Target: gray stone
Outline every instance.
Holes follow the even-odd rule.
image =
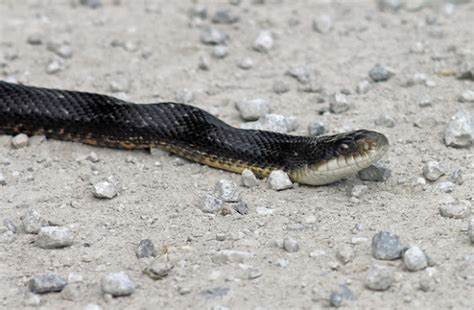
[[[227,41],[228,37],[228,35],[222,31],[214,27],[207,27],[202,30],[200,36],[200,41],[205,44],[214,45],[219,44],[223,44]]]
[[[46,68],[45,70],[47,74],[55,74],[63,70],[64,69],[64,65],[62,61],[55,59],[51,60],[50,60],[46,66]]]
[[[453,183],[449,181],[445,181],[437,184],[435,188],[437,192],[438,191],[444,193],[450,193],[454,191],[456,185]]]
[[[236,106],[239,111],[242,118],[247,121],[252,121],[257,120],[261,117],[271,112],[270,104],[267,100],[260,98],[256,98],[254,99],[249,99],[243,100],[237,103]]]
[[[132,294],[135,290],[135,284],[125,272],[111,272],[103,276],[101,282],[102,291],[107,294],[110,294],[115,297],[122,296],[127,296]]]
[[[400,0],[376,0],[377,2],[378,9],[382,11],[390,11],[394,12],[399,10],[402,6],[402,4]]]
[[[222,199],[217,198],[212,195],[208,194],[205,194],[201,196],[200,197],[197,205],[200,210],[205,213],[215,213],[222,209],[224,203]]]
[[[101,0],[80,0],[79,3],[84,6],[86,6],[90,8],[95,9],[101,6],[102,5]]]
[[[392,260],[400,258],[402,249],[399,236],[386,231],[382,231],[376,234],[375,234],[372,240],[372,254],[374,258],[382,260]]]
[[[267,30],[261,30],[258,35],[253,44],[253,49],[257,51],[262,53],[266,53],[270,51],[273,47],[274,46],[274,42],[273,37],[271,32]]]
[[[238,22],[240,18],[238,14],[235,10],[228,8],[224,8],[222,9],[218,9],[215,13],[212,18],[212,22],[214,23],[223,24],[232,24]]]
[[[367,94],[370,89],[371,84],[370,83],[368,80],[363,80],[359,82],[356,87],[356,92],[359,94]]]
[[[353,197],[360,198],[365,195],[368,191],[368,186],[361,184],[357,184],[353,186],[351,190],[351,196]]]
[[[432,98],[428,96],[422,96],[418,101],[418,106],[424,108],[424,107],[428,107],[432,105]]]
[[[324,34],[330,32],[333,27],[333,20],[331,16],[324,14],[321,15],[313,19],[312,23],[312,27],[314,31]]]
[[[395,125],[395,121],[391,116],[387,115],[383,115],[381,116],[375,120],[375,124],[378,126],[381,126],[389,128],[393,128]]]
[[[191,17],[196,17],[202,19],[207,19],[208,9],[206,5],[197,3],[192,8],[190,12]]]
[[[0,230],[0,244],[9,244],[15,241],[16,239],[16,234],[9,230],[2,228]]]
[[[250,268],[248,271],[248,275],[247,276],[249,280],[257,279],[258,278],[262,276],[262,272],[258,269],[254,268]]]
[[[12,138],[11,141],[12,144],[14,148],[21,148],[25,147],[29,145],[29,139],[27,135],[22,133],[20,133]]]
[[[234,182],[230,180],[224,179],[220,179],[216,184],[214,190],[214,196],[224,201],[225,202],[235,202],[239,201],[240,197],[240,193],[238,185]]]
[[[168,261],[166,256],[160,256],[153,260],[143,271],[144,273],[154,280],[160,280],[166,277],[170,274],[174,267],[175,266]]]
[[[212,56],[217,59],[221,59],[226,57],[228,54],[228,47],[224,45],[215,45],[212,52]]]
[[[37,211],[32,209],[28,209],[25,214],[20,217],[21,222],[23,229],[26,233],[37,234],[40,230],[43,227],[48,225],[48,221],[41,217],[40,213]]]
[[[211,258],[214,263],[218,264],[239,263],[243,263],[247,260],[252,258],[256,256],[255,255],[254,253],[236,250],[223,250],[216,252]]]
[[[38,294],[53,292],[58,292],[62,291],[67,284],[66,279],[55,273],[49,272],[45,274],[36,275],[31,278],[28,283],[29,288],[31,292]]]
[[[248,70],[252,68],[254,65],[254,63],[252,59],[248,57],[245,57],[239,61],[238,66],[240,68],[244,70]]]
[[[248,214],[249,209],[247,204],[245,202],[241,201],[238,202],[232,205],[233,209],[239,213],[239,214],[243,215]]]
[[[255,175],[252,171],[248,169],[244,169],[242,172],[241,177],[242,184],[247,187],[254,187],[259,185],[259,182]]]
[[[369,76],[374,82],[378,82],[385,81],[389,80],[394,74],[393,70],[384,66],[380,64],[376,64],[369,72]]]
[[[411,271],[418,271],[424,269],[428,266],[426,256],[424,252],[417,246],[411,246],[404,252],[403,257],[403,261],[406,268]]]
[[[298,241],[290,237],[288,237],[283,240],[283,249],[288,252],[293,253],[299,251],[299,245]]]
[[[388,179],[391,175],[391,170],[385,167],[380,164],[376,163],[358,172],[358,176],[361,180],[366,181],[382,182]]]
[[[336,292],[331,292],[329,300],[330,305],[333,307],[340,307],[342,303],[344,298],[343,297],[340,293]]]
[[[466,61],[466,62],[461,63],[457,71],[456,78],[462,80],[474,80],[474,63],[471,63]]]
[[[445,174],[444,169],[442,169],[438,161],[428,161],[423,167],[422,171],[425,178],[430,181],[434,181],[438,180],[441,176]]]
[[[353,260],[355,253],[354,255],[354,250],[349,246],[344,246],[340,248],[339,248],[336,253],[336,257],[342,264],[346,264]]]
[[[5,186],[3,185],[7,185],[7,183],[6,179],[2,173],[0,171],[0,185]]]
[[[117,75],[110,83],[110,91],[114,93],[122,93],[120,92],[127,93],[130,89],[130,80],[126,77],[122,75]]]
[[[461,219],[465,218],[469,216],[471,212],[469,203],[466,201],[462,201],[464,202],[458,202],[450,203],[439,206],[439,211],[441,216],[444,217],[456,219]]]
[[[284,81],[280,80],[277,80],[273,83],[272,88],[273,92],[274,92],[277,94],[282,94],[287,92],[290,90],[290,86]]]
[[[192,91],[186,88],[182,88],[177,91],[176,94],[175,98],[178,103],[183,103],[187,104],[191,103],[194,99],[194,95]]]
[[[118,195],[117,190],[114,184],[108,181],[104,180],[97,183],[93,185],[93,189],[92,192],[95,197],[101,199],[111,199]]]
[[[42,35],[39,33],[31,33],[27,38],[27,43],[33,45],[41,45],[43,42]]]
[[[350,104],[349,100],[346,95],[339,93],[334,93],[330,98],[329,108],[332,113],[339,114],[345,112],[350,109]]]
[[[455,168],[449,176],[449,180],[453,183],[457,185],[461,185],[464,183],[464,179],[462,170],[459,168]]]
[[[73,242],[74,237],[73,233],[70,229],[66,227],[51,226],[47,226],[41,228],[36,238],[35,243],[38,247],[46,249],[61,248],[70,246]]]
[[[293,65],[287,70],[285,74],[290,76],[296,79],[300,84],[298,88],[300,91],[309,92],[319,92],[322,90],[321,81],[321,77],[318,70],[317,70],[315,65],[311,64],[307,64],[303,65]]]
[[[317,121],[313,121],[315,122],[311,122],[308,126],[308,132],[309,136],[316,136],[323,135],[326,131],[327,130],[324,124],[324,123]]]
[[[139,243],[135,251],[137,258],[142,258],[147,257],[156,256],[156,252],[155,247],[151,239],[144,239],[139,242]]]
[[[458,100],[461,102],[474,102],[474,90],[465,90],[460,96]]]
[[[290,179],[288,175],[288,174],[281,170],[275,170],[270,173],[270,174],[268,178],[268,183],[271,189],[278,191],[288,189],[293,187],[293,184]]]
[[[282,115],[276,114],[266,114],[257,121],[255,122],[251,122],[245,123],[240,126],[243,129],[251,129],[272,131],[282,133],[287,133],[296,129],[296,125],[297,123],[295,119],[291,117],[286,117]]]
[[[198,68],[202,70],[207,71],[210,69],[210,61],[209,57],[205,56],[206,55],[202,55],[199,57]]]
[[[83,281],[83,279],[82,275],[76,272],[71,272],[68,274],[67,281],[69,284],[74,283],[78,283]]]
[[[472,243],[474,243],[474,218],[471,218],[468,225],[468,235],[471,242]]]
[[[3,223],[6,228],[10,231],[14,233],[17,233],[17,229],[18,230],[14,222],[11,220],[7,218],[5,219],[4,219]]]
[[[373,265],[369,270],[365,282],[366,287],[372,290],[379,291],[383,291],[387,289],[391,286],[394,281],[394,276],[392,270],[386,267],[378,265]]]
[[[474,140],[474,121],[472,115],[467,111],[462,111],[458,112],[453,116],[449,122],[445,132],[444,139],[446,145],[453,147],[468,147],[472,145]]]
[[[60,294],[62,299],[72,301],[80,301],[82,297],[81,286],[81,285],[77,283],[73,283],[73,284],[68,283],[68,285],[62,290]]]

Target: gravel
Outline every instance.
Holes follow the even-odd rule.
[[[64,70],[64,65],[62,61],[55,59],[53,59],[49,61],[46,66],[45,71],[48,74],[55,74],[63,70]]]
[[[40,213],[37,211],[33,209],[28,209],[25,214],[20,217],[21,222],[23,230],[27,233],[33,234],[37,234],[40,231],[42,227],[47,226],[49,225],[48,221],[41,217]]]
[[[425,253],[417,246],[411,246],[405,251],[404,252],[403,257],[403,261],[406,268],[410,271],[418,271],[424,269],[428,266],[427,259]]]
[[[72,245],[74,238],[73,232],[69,228],[65,227],[50,226],[46,226],[41,228],[36,238],[35,243],[38,247],[46,249],[50,249],[67,247]]]
[[[18,230],[17,227],[13,221],[7,218],[6,217],[3,221],[4,226],[10,231],[14,233],[17,233]]]
[[[463,172],[460,168],[457,168],[453,170],[449,176],[449,180],[453,183],[457,185],[461,185],[464,183],[464,179]]]
[[[238,67],[244,70],[248,70],[252,68],[254,65],[254,61],[249,57],[243,57],[238,63]]]
[[[324,124],[325,123],[323,123],[319,121],[312,121],[308,126],[308,135],[311,136],[316,136],[323,135],[327,130]]]
[[[135,292],[135,284],[125,272],[121,271],[122,272],[113,272],[105,274],[102,278],[101,283],[102,291],[107,294],[110,294],[115,297],[124,296],[128,296]]]
[[[339,248],[336,253],[336,257],[342,264],[346,264],[352,261],[355,255],[354,250],[349,246],[344,246],[340,248]]]
[[[465,90],[460,96],[458,100],[461,102],[474,102],[474,90]]]
[[[366,287],[372,290],[377,291],[382,291],[386,290],[393,284],[394,280],[394,276],[392,270],[386,267],[378,265],[373,265],[369,270],[365,282]]]
[[[349,110],[351,105],[347,96],[343,94],[339,93],[335,93],[330,97],[329,104],[329,108],[332,113],[339,114],[343,113]]]
[[[216,184],[214,190],[214,196],[221,200],[225,202],[238,202],[240,199],[240,193],[238,185],[234,182],[230,180],[226,179],[220,179]]]
[[[271,32],[267,30],[261,30],[258,35],[253,44],[253,49],[259,52],[263,53],[267,53],[273,48],[274,44],[274,42],[273,37]]]
[[[40,294],[52,292],[58,292],[62,291],[67,284],[67,282],[65,278],[57,274],[52,272],[47,273],[33,276],[29,281],[28,284],[30,291],[34,293]]]
[[[313,19],[312,23],[312,27],[314,31],[319,32],[317,33],[325,34],[331,31],[333,27],[333,21],[332,17],[328,15],[323,14]]]
[[[427,180],[431,181],[435,181],[445,174],[445,173],[444,169],[442,169],[439,162],[435,161],[429,161],[423,166],[422,171],[423,175]]]
[[[234,9],[228,8],[221,8],[223,9],[218,9],[212,17],[212,19],[211,19],[213,23],[222,24],[232,24],[237,22],[241,19],[240,18],[238,14]]]
[[[351,190],[351,196],[353,197],[360,198],[365,195],[368,191],[368,186],[361,184],[357,184],[353,186]]]
[[[471,218],[468,225],[468,235],[471,242],[472,243],[474,243],[474,218]]]
[[[441,216],[443,217],[457,219],[461,219],[465,218],[469,216],[471,212],[470,203],[467,201],[463,201],[461,202],[457,202],[445,204],[439,206],[439,211]]]
[[[378,126],[387,127],[387,128],[391,128],[395,127],[395,119],[388,115],[383,115],[381,116],[375,120],[375,124]]]
[[[375,82],[380,82],[389,80],[390,78],[394,76],[394,73],[392,69],[388,68],[383,65],[379,64],[376,64],[369,72],[369,77]]]
[[[442,193],[450,193],[454,191],[456,186],[455,184],[449,181],[444,181],[437,184],[436,183],[435,190]]]
[[[211,45],[224,44],[228,39],[228,35],[224,32],[214,27],[207,27],[202,30],[200,34],[200,41],[205,44]]]
[[[248,214],[249,210],[249,208],[247,204],[243,201],[239,201],[239,202],[232,204],[232,208],[237,212],[242,215]]]
[[[95,9],[101,6],[102,5],[101,0],[80,0],[79,3],[84,6],[94,9]]]
[[[343,297],[340,293],[336,292],[331,292],[329,300],[330,305],[333,307],[339,307],[341,306],[343,301]]]
[[[198,200],[198,204],[197,205],[200,210],[205,213],[216,213],[220,210],[222,209],[224,202],[222,199],[217,198],[210,194],[202,194]]]
[[[199,58],[198,64],[198,68],[201,70],[206,71],[210,70],[210,66],[211,66],[210,62],[211,62],[209,57],[205,56],[206,55],[201,55]]]
[[[5,177],[0,171],[0,185],[4,186],[7,185],[7,182]]]
[[[11,231],[4,228],[0,228],[0,244],[8,244],[13,243],[16,239],[16,234]]]
[[[401,257],[401,251],[402,249],[399,236],[396,235],[390,232],[384,231],[378,232],[380,233],[375,234],[372,240],[372,254],[374,258],[382,260],[392,260],[397,259]]]
[[[226,57],[227,57],[228,53],[228,47],[224,45],[215,45],[212,52],[212,56],[217,59],[222,59]]]
[[[290,88],[289,84],[284,81],[280,80],[275,80],[272,86],[272,88],[273,92],[280,95],[284,93],[287,93],[290,89]]]
[[[139,242],[139,243],[135,251],[137,258],[142,258],[156,256],[157,252],[156,253],[155,247],[151,239],[144,239]]]
[[[260,98],[253,99],[245,99],[235,104],[242,118],[247,121],[253,121],[257,120],[263,116],[270,113],[271,109],[270,104],[267,100]]]
[[[240,128],[245,129],[251,129],[272,131],[282,133],[287,133],[293,131],[297,128],[297,121],[295,117],[286,117],[282,115],[276,114],[266,114],[257,121],[253,122],[249,122],[241,124]]]
[[[371,85],[369,81],[367,80],[363,80],[359,82],[356,87],[356,93],[361,94],[367,94],[370,89]]]
[[[474,140],[474,121],[472,116],[470,112],[463,110],[461,110],[454,115],[449,122],[445,132],[444,139],[446,145],[452,147],[458,148],[467,147],[471,146]]]
[[[12,138],[11,141],[13,147],[17,149],[25,147],[29,145],[29,139],[27,135],[22,133],[20,133]]]
[[[382,182],[387,180],[391,175],[391,170],[387,168],[379,163],[376,163],[358,172],[358,176],[361,180],[365,181]]]
[[[177,91],[175,97],[176,101],[179,103],[189,104],[193,102],[194,98],[194,95],[192,91],[186,88],[182,88]]]
[[[288,252],[291,253],[293,253],[299,251],[300,247],[298,241],[290,237],[288,237],[283,240],[283,249]]]
[[[111,199],[117,196],[118,192],[115,186],[112,182],[106,181],[101,181],[93,185],[93,187],[92,192],[95,197],[101,199]]]
[[[270,173],[270,174],[268,178],[268,183],[271,189],[278,191],[289,189],[293,187],[293,184],[290,179],[288,175],[288,174],[281,170],[275,170]]]
[[[252,171],[248,169],[244,169],[242,172],[241,177],[241,181],[243,185],[250,188],[250,187],[254,187],[259,185],[259,182],[255,175]]]

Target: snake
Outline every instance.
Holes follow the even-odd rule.
[[[381,133],[363,129],[331,135],[313,136],[292,135],[262,130],[236,128],[198,107],[176,102],[142,103],[133,103],[110,96],[96,93],[29,86],[23,84],[0,81],[0,134],[11,135],[23,133],[29,136],[43,135],[48,138],[76,142],[103,147],[130,149],[142,149],[159,148],[187,159],[216,168],[240,174],[246,169],[251,170],[257,177],[266,178],[275,170],[283,170],[293,182],[309,185],[325,185],[348,177],[378,161],[388,151],[389,145],[387,137]]]

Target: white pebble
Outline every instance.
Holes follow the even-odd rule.
[[[329,32],[332,28],[333,26],[333,22],[332,17],[328,15],[323,14],[313,19],[312,26],[314,31],[324,34]]]
[[[20,133],[12,138],[11,141],[14,148],[21,148],[25,147],[29,145],[29,139],[27,135],[22,133]]]
[[[261,30],[253,44],[254,51],[255,50],[259,52],[266,53],[270,51],[273,47],[274,43],[273,37],[270,31],[266,30]]]
[[[242,172],[241,177],[242,184],[247,187],[254,187],[259,185],[259,182],[255,175],[252,171],[248,169],[244,169]]]
[[[208,194],[204,194],[198,199],[198,203],[197,205],[200,210],[205,213],[215,213],[219,211],[223,206],[223,202],[224,203],[221,199],[217,198],[212,195]]]
[[[460,95],[459,100],[461,102],[474,102],[474,90],[466,90]]]
[[[238,64],[238,67],[244,70],[248,70],[252,68],[254,65],[254,63],[252,59],[248,57],[244,57],[246,58],[241,59]]]
[[[220,179],[215,186],[214,192],[214,196],[224,201],[225,202],[235,202],[239,201],[240,195],[239,189],[237,184],[234,182],[230,180],[224,179]]]
[[[425,253],[417,246],[412,246],[404,252],[403,258],[404,264],[407,269],[411,271],[418,271],[423,269],[427,267],[427,261]]]
[[[283,249],[286,251],[291,253],[296,252],[300,249],[298,241],[292,238],[288,237],[283,240]]]
[[[438,180],[441,176],[445,174],[444,169],[441,168],[439,162],[435,161],[428,161],[424,166],[422,170],[423,174],[426,179],[430,181],[434,181]]]
[[[394,281],[393,271],[383,266],[377,265],[373,265],[368,272],[365,283],[368,288],[372,290],[378,291],[382,291],[387,289],[391,286]]]
[[[66,247],[72,245],[74,237],[72,231],[66,227],[49,226],[45,227],[42,227],[39,232],[34,243],[41,248],[48,249],[59,248]]]
[[[40,213],[37,211],[32,209],[28,209],[25,214],[20,217],[21,222],[23,227],[23,229],[26,233],[30,233],[35,234],[39,232],[41,228],[48,225],[48,221],[41,217]]]
[[[470,147],[474,140],[474,121],[472,115],[467,111],[459,111],[453,116],[449,122],[445,132],[444,141],[447,146],[456,147]]]
[[[293,187],[293,184],[288,175],[288,174],[281,170],[275,170],[270,173],[270,174],[268,178],[268,182],[270,186],[271,189],[278,191],[288,189]]]
[[[117,196],[117,191],[114,184],[110,182],[106,181],[102,181],[93,185],[93,191],[92,191],[95,197],[101,199],[111,199]]]
[[[135,285],[128,275],[124,272],[113,272],[107,274],[103,276],[101,283],[102,289],[104,293],[110,294],[115,297],[118,296],[127,296],[132,294],[135,290]]]
[[[458,219],[460,219],[468,217],[471,212],[470,203],[467,201],[463,201],[461,202],[457,202],[445,204],[440,206],[439,209],[440,215],[443,217]]]
[[[247,121],[254,121],[267,114],[270,113],[270,104],[267,100],[260,98],[253,99],[249,99],[243,100],[237,103],[236,106],[239,111],[242,118]]]

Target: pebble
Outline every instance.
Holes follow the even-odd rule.
[[[11,139],[11,144],[12,142],[13,147],[17,149],[25,147],[29,145],[29,139],[27,135],[22,133],[18,134]]]
[[[254,65],[254,63],[252,59],[248,57],[245,57],[239,61],[238,66],[240,68],[244,70],[248,70],[252,68]]]
[[[399,236],[396,235],[390,232],[382,231],[374,235],[371,246],[372,248],[372,254],[374,258],[382,260],[392,260],[400,258],[402,249]]]
[[[395,121],[391,116],[387,115],[383,115],[381,116],[375,120],[375,124],[378,126],[381,126],[389,128],[393,128],[395,125]]]
[[[283,249],[288,252],[291,253],[293,253],[299,251],[300,247],[298,241],[290,237],[288,237],[283,240]]]
[[[287,133],[296,129],[298,124],[295,117],[286,117],[282,115],[276,114],[266,114],[257,121],[253,122],[248,122],[240,125],[241,129],[247,129],[264,130],[276,132],[281,133]]]
[[[7,185],[7,182],[5,177],[0,171],[0,185],[5,186],[3,185]]]
[[[402,4],[400,0],[377,0],[377,3],[379,10],[384,11],[390,11],[394,12],[399,10],[401,8]]]
[[[439,211],[441,216],[443,217],[457,219],[461,219],[465,218],[469,216],[471,212],[470,207],[468,202],[453,202],[455,203],[450,203],[439,206]]]
[[[4,228],[0,228],[0,244],[9,244],[15,241],[16,239],[16,234],[11,231]]]
[[[278,191],[288,189],[293,187],[293,184],[288,175],[288,174],[281,170],[275,170],[270,173],[270,174],[268,178],[268,183],[271,189]]]
[[[371,85],[369,81],[367,80],[363,80],[359,82],[356,87],[356,92],[359,94],[367,94],[370,89],[370,85]]]
[[[28,283],[29,288],[31,292],[39,294],[53,292],[58,292],[62,291],[67,284],[66,279],[61,276],[57,274],[52,272],[47,273],[33,276]]]
[[[269,215],[273,214],[274,210],[270,208],[264,207],[256,207],[255,211],[256,211],[257,214],[264,215]]]
[[[461,185],[464,183],[464,179],[462,170],[459,168],[455,168],[449,176],[449,180],[453,183],[457,185]]]
[[[103,276],[101,282],[102,291],[107,294],[110,294],[115,297],[122,296],[127,296],[132,294],[135,290],[135,284],[125,272],[111,272]]]
[[[64,68],[63,64],[61,61],[54,59],[50,61],[49,61],[46,67],[46,70],[45,70],[47,74],[55,74],[63,70]]]
[[[4,226],[10,231],[14,233],[17,233],[17,229],[18,230],[14,222],[11,220],[7,218],[5,218],[3,222]]]
[[[313,121],[315,122],[311,122],[308,126],[308,132],[309,136],[316,136],[323,135],[326,131],[327,130],[324,124],[324,123],[317,121]]]
[[[61,57],[61,58],[68,59],[72,57],[73,55],[73,51],[71,47],[69,45],[57,43],[55,42],[48,42],[47,45],[47,49],[52,52]]]
[[[445,182],[441,182],[436,185],[435,190],[436,190],[443,193],[449,193],[453,192],[456,186],[455,184],[449,181],[443,181]]]
[[[454,115],[449,122],[445,132],[444,139],[446,145],[457,148],[468,147],[472,145],[474,140],[474,123],[473,116],[467,111],[461,110]]]
[[[193,6],[190,12],[191,17],[196,17],[201,19],[205,19],[207,18],[208,10],[207,6],[203,4],[199,4],[199,3]]]
[[[259,182],[255,175],[251,170],[246,168],[246,169],[243,170],[241,176],[241,181],[244,186],[249,187],[254,187],[259,185]]]
[[[461,102],[474,102],[474,90],[465,90],[460,96],[458,100]]]
[[[208,194],[205,194],[200,197],[198,201],[198,205],[197,205],[200,210],[205,213],[215,213],[222,209],[224,203],[222,199],[217,198],[212,195]]]
[[[72,245],[74,237],[73,233],[70,229],[66,227],[51,226],[47,226],[41,228],[36,238],[35,243],[38,247],[46,249],[50,249],[67,247]]]
[[[366,287],[372,290],[379,291],[383,291],[387,289],[391,286],[394,281],[394,275],[392,270],[386,267],[378,265],[373,265],[369,270],[365,282]]]
[[[101,6],[102,5],[101,0],[81,0],[79,1],[81,5],[86,6],[90,8],[95,9]]]
[[[248,214],[249,209],[248,205],[244,202],[242,201],[237,202],[239,203],[232,204],[232,208],[240,214],[243,215]]]
[[[206,55],[201,55],[199,58],[198,67],[200,70],[207,71],[210,69],[210,61],[209,57],[205,56]]]
[[[329,300],[330,305],[333,307],[340,307],[342,303],[344,298],[343,297],[340,293],[336,292],[331,292]]]
[[[347,111],[350,107],[350,103],[347,96],[343,94],[339,93],[335,93],[330,97],[329,108],[332,113],[339,114]]]
[[[410,271],[418,271],[424,269],[428,266],[426,256],[424,252],[417,246],[411,246],[404,252],[403,257],[403,261],[406,268]]]
[[[76,272],[71,272],[68,274],[67,281],[69,283],[78,283],[83,281],[83,279],[82,275]]]
[[[26,233],[37,234],[43,226],[48,226],[48,221],[41,217],[40,213],[37,211],[32,209],[28,209],[25,214],[20,217],[21,222],[23,229]]]
[[[93,189],[92,192],[95,197],[101,199],[111,199],[118,195],[117,190],[114,184],[108,181],[101,181],[93,185]]]
[[[242,118],[247,121],[253,121],[257,120],[263,116],[270,113],[271,109],[270,104],[267,100],[260,98],[253,99],[245,99],[235,104]]]
[[[336,257],[342,264],[346,264],[353,260],[354,256],[354,252],[351,246],[344,246],[339,249],[338,249],[336,253]]]
[[[175,267],[168,261],[166,256],[160,256],[153,260],[143,271],[144,273],[154,280],[160,280],[168,276],[173,269]]]
[[[418,101],[418,106],[423,108],[428,107],[432,105],[432,98],[428,96],[422,96]]]
[[[212,52],[212,56],[217,59],[221,59],[225,58],[228,54],[228,47],[224,45],[215,45]]]
[[[200,41],[205,44],[212,45],[223,44],[227,41],[228,37],[228,35],[224,32],[214,27],[207,27],[202,30],[200,36]]]
[[[474,80],[474,63],[464,62],[462,63],[461,63],[457,71],[456,77],[457,79],[466,80]]]
[[[238,14],[235,10],[228,8],[224,8],[222,9],[218,9],[215,13],[211,19],[213,23],[224,24],[232,24],[238,22],[240,18]]]
[[[33,307],[37,307],[41,305],[41,299],[39,295],[31,293],[32,292],[27,292],[24,297],[23,304],[26,306]]]
[[[474,218],[471,218],[468,225],[468,235],[471,242],[472,243],[474,243]]]
[[[312,24],[312,26],[313,30],[322,34],[326,34],[326,33],[330,32],[333,27],[333,21],[332,17],[328,15],[323,14],[313,19]]]
[[[31,33],[27,38],[27,43],[33,45],[41,45],[43,42],[41,34],[37,33]]]
[[[273,92],[280,95],[289,91],[290,90],[290,86],[285,81],[279,80],[277,80],[273,83],[272,88]]]
[[[120,75],[118,76],[116,76],[110,83],[110,91],[114,93],[122,93],[120,92],[127,93],[130,89],[130,80],[124,76]]]
[[[368,191],[368,186],[361,184],[357,184],[353,186],[351,190],[351,196],[354,197],[359,198],[365,195]]]
[[[393,70],[384,66],[385,65],[377,64],[369,71],[369,76],[374,82],[378,82],[385,81],[389,80],[394,74]]]
[[[155,247],[151,239],[144,239],[139,242],[139,243],[135,251],[137,258],[141,258],[148,257],[156,256],[156,252]]]
[[[444,169],[442,169],[438,161],[429,161],[422,167],[422,172],[425,178],[430,181],[434,181],[438,180],[441,176],[445,174],[445,173]]]
[[[68,283],[68,284],[61,292],[61,298],[65,300],[74,301],[79,301],[81,298],[82,297],[81,288],[80,284],[72,284]]]
[[[192,91],[186,88],[182,88],[184,89],[179,89],[176,93],[176,94],[175,98],[178,103],[182,103],[187,104],[191,103],[194,99],[194,95]]]
[[[243,263],[248,259],[255,257],[254,253],[236,250],[223,250],[216,252],[212,257],[212,261],[217,264],[239,263]]]
[[[224,179],[220,179],[216,184],[214,190],[214,196],[221,200],[225,202],[236,202],[240,200],[240,194],[238,185],[234,182],[230,180]]]
[[[358,172],[358,176],[361,180],[365,181],[382,182],[388,179],[391,175],[391,170],[378,163],[376,163]]]
[[[273,47],[274,46],[274,42],[273,37],[270,31],[266,30],[263,30],[259,32],[259,33],[253,44],[253,49],[257,51],[262,53],[266,53],[270,51]]]

